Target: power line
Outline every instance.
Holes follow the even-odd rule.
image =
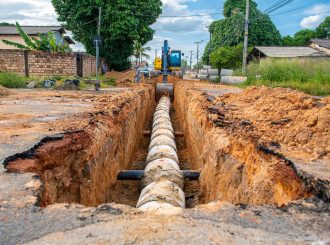
[[[322,1],[306,5],[295,8],[279,13],[277,13],[269,16],[276,16],[289,13],[305,9],[309,7],[314,6],[318,4],[325,3],[328,1],[326,0],[324,1]]]
[[[281,8],[282,8],[287,5],[296,0],[283,0],[279,1],[279,2],[268,9],[266,10],[265,11],[266,14],[269,14]]]

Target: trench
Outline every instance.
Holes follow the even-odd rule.
[[[78,203],[88,206],[95,206],[105,203],[115,202],[136,207],[141,191],[141,181],[133,180],[117,180],[117,173],[122,170],[144,170],[151,137],[143,133],[152,129],[152,119],[156,104],[154,87],[150,86],[132,93],[126,97],[113,97],[112,106],[92,115],[90,124],[82,131],[65,133],[60,137],[42,141],[29,151],[11,157],[5,160],[5,166],[9,172],[35,172],[39,174],[43,184],[38,204],[43,207],[56,203]],[[174,130],[183,134],[178,134],[175,138],[179,160],[181,170],[199,170],[201,174],[199,181],[190,181],[185,178],[183,190],[185,194],[186,208],[192,208],[199,204],[203,204],[218,200],[236,203],[263,205],[267,204],[284,205],[294,200],[306,197],[311,194],[291,168],[285,165],[281,159],[267,155],[257,149],[252,140],[242,137],[232,137],[228,132],[218,129],[210,123],[204,106],[198,103],[201,95],[197,93],[189,93],[182,87],[175,86],[175,100],[171,109],[170,114]]]

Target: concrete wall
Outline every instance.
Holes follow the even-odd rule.
[[[10,41],[16,42],[21,44],[25,45],[25,43],[23,39],[18,35],[0,35],[0,49],[18,49],[18,48],[6,44],[1,41],[3,39]],[[39,36],[35,35],[30,35],[28,36],[36,38]]]
[[[53,53],[37,51],[0,49],[0,71],[17,73],[17,74],[29,76],[46,76],[50,75],[73,76],[81,76],[86,77],[96,75],[96,61],[95,57],[89,55],[72,53]]]
[[[18,49],[18,48],[6,44],[1,41],[2,39],[11,41],[19,43],[25,45],[25,43],[23,39],[17,34],[18,35],[0,35],[0,49]],[[62,40],[63,36],[59,31],[54,32],[57,44],[59,44]],[[40,39],[38,35],[30,35],[28,36],[32,38]],[[69,46],[69,43],[65,40],[63,40],[63,44],[67,46]]]

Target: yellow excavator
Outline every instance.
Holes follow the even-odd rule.
[[[181,68],[181,60],[183,55],[180,50],[173,50],[169,47],[168,40],[164,40],[164,45],[162,49],[162,57],[156,57],[154,63],[154,69],[158,71],[161,71],[161,73],[163,77],[163,83],[158,83],[156,86],[156,100],[158,101],[161,96],[164,95],[168,95],[173,101],[174,97],[174,85],[168,83],[168,76],[174,71],[179,71]]]

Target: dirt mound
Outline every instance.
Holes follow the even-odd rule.
[[[306,161],[324,160],[329,162],[330,158],[330,98],[328,97],[322,99],[313,97],[290,89],[277,88],[275,89],[263,87],[259,88],[255,87],[251,87],[240,93],[226,95],[217,99],[214,104],[220,106],[226,115],[230,115],[236,121],[240,121],[246,124],[250,124],[253,130],[248,132],[263,141],[267,142],[272,147],[284,153],[288,156]]]
[[[133,84],[134,82],[135,71],[133,70],[129,70],[122,72],[112,71],[105,74],[107,80],[112,78],[116,79],[116,86],[128,86]]]
[[[0,96],[7,96],[12,93],[11,92],[10,90],[6,88],[1,85],[0,86]]]

